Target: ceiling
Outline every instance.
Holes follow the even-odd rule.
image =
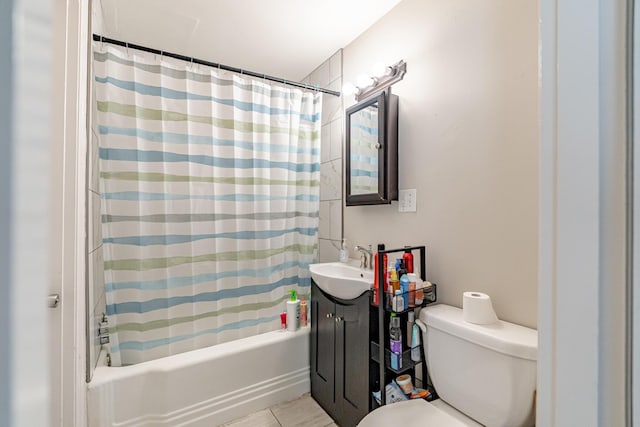
[[[94,32],[111,38],[253,71],[297,81],[301,80],[340,48],[347,45],[402,0],[134,0],[94,0]]]

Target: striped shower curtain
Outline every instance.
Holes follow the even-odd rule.
[[[111,336],[110,349],[114,366],[128,365],[278,329],[288,290],[295,289],[303,296],[309,296],[310,280],[308,265],[316,260],[319,201],[319,168],[321,95],[276,86],[188,63],[95,42],[94,47],[94,95],[97,111],[94,126],[99,140],[101,205],[106,299]]]

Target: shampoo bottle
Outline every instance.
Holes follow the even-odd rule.
[[[300,316],[300,301],[296,297],[296,290],[290,290],[291,296],[290,300],[286,302],[287,314],[287,331],[295,331],[299,328]]]

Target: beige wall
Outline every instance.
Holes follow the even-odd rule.
[[[343,80],[353,82],[360,73],[368,73],[375,62],[380,61],[390,64],[402,59],[408,63],[405,79],[393,86],[393,92],[399,96],[399,189],[417,189],[417,213],[399,213],[397,204],[361,207],[345,207],[344,212],[344,235],[353,244],[385,243],[388,247],[427,244],[427,277],[439,285],[439,301],[461,307],[462,292],[470,289],[491,294],[498,317],[534,328],[537,322],[538,147],[538,4],[530,0],[488,0],[484,2],[420,0],[405,0],[343,50]],[[356,102],[350,97],[344,100],[345,108]]]

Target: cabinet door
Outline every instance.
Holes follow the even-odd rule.
[[[314,398],[332,417],[335,412],[334,404],[335,400],[334,389],[335,379],[334,375],[335,371],[335,304],[329,299],[313,283],[311,291],[312,310],[311,337],[311,393]]]
[[[349,426],[355,426],[369,411],[369,314],[369,308],[368,293],[359,298],[349,305],[336,304],[336,359],[336,408],[344,422],[340,425]]]

